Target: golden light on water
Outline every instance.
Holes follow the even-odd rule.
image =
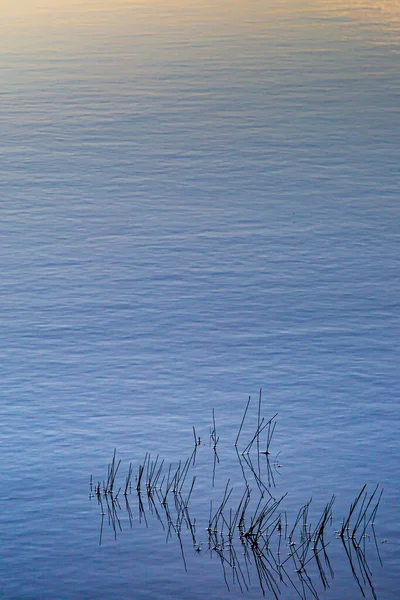
[[[161,35],[170,43],[184,41],[188,48],[209,38],[222,39],[227,36],[233,39],[255,34],[273,38],[281,35],[282,30],[293,30],[303,27],[306,20],[301,16],[310,12],[310,4],[300,0],[187,0],[21,0],[0,0],[0,49],[10,43],[24,46],[31,44],[31,35],[37,41],[39,36],[45,39],[55,39],[59,36],[67,43],[88,45],[99,37],[113,39],[125,36],[142,36]],[[286,27],[286,22],[291,24]]]
[[[72,47],[77,44],[85,46],[107,37],[115,39],[119,36],[144,36],[161,35],[170,43],[182,41],[200,43],[208,38],[221,39],[225,36],[245,40],[248,35],[263,36],[272,45],[280,45],[282,32],[288,36],[289,44],[295,47],[297,31],[303,39],[343,36],[356,39],[362,36],[368,40],[370,30],[380,43],[384,43],[386,32],[397,35],[400,30],[400,0],[161,0],[0,0],[0,49],[8,52],[15,47],[19,49],[39,43],[39,39],[61,39]]]
[[[334,13],[339,16],[356,25],[368,25],[378,27],[382,26],[400,28],[400,0],[320,0],[319,5],[325,9],[327,13]]]
[[[333,14],[357,24],[367,24],[400,27],[400,0],[313,0],[306,2],[302,0],[216,0],[107,0],[18,0],[0,0],[0,14],[5,28],[9,25],[16,25],[24,19],[29,19],[32,25],[63,21],[65,25],[76,23],[89,17],[93,22],[100,21],[107,15],[111,22],[121,18],[123,14],[137,17],[141,20],[146,17],[154,21],[172,18],[178,21],[211,20],[216,19],[221,25],[223,21],[227,24],[252,23],[256,28],[265,20],[280,18],[285,15],[293,21],[305,14],[319,13],[323,11],[326,15]]]
[[[400,21],[400,0],[312,0],[308,2],[301,0],[275,0],[267,2],[258,0],[249,1],[245,0],[203,0],[202,2],[190,0],[111,0],[107,2],[102,0],[20,0],[0,0],[0,13],[4,15],[21,15],[66,12],[75,14],[108,10],[108,12],[118,11],[122,9],[147,6],[152,13],[155,9],[165,12],[169,10],[178,10],[183,14],[190,12],[194,15],[212,11],[224,12],[233,16],[255,12],[264,15],[277,11],[282,12],[292,11],[297,12],[312,11],[313,7],[323,7],[331,11],[339,11],[343,14],[360,21],[365,20],[396,22]]]

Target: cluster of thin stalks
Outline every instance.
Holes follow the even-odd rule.
[[[194,447],[188,458],[174,465],[147,452],[134,473],[131,462],[123,484],[117,488],[116,481],[121,461],[117,459],[115,449],[107,473],[107,479],[96,483],[90,477],[90,497],[96,498],[101,509],[100,546],[102,542],[105,518],[112,528],[115,540],[122,527],[120,516],[124,506],[131,528],[134,518],[130,502],[133,493],[137,499],[138,520],[149,527],[148,514],[155,516],[166,535],[166,541],[173,537],[178,539],[185,569],[187,565],[184,549],[184,534],[189,536],[193,549],[198,553],[203,552],[220,560],[226,585],[238,585],[243,592],[251,586],[251,574],[256,574],[256,580],[263,594],[278,599],[285,587],[292,586],[301,598],[318,598],[316,580],[326,590],[334,574],[328,554],[327,530],[332,526],[335,495],[328,501],[314,525],[310,518],[311,500],[300,508],[291,524],[283,507],[287,493],[275,498],[275,476],[279,471],[278,454],[271,464],[271,445],[275,429],[277,413],[266,421],[261,415],[261,390],[257,410],[257,426],[242,445],[241,441],[251,399],[247,403],[234,445],[239,467],[241,491],[237,491],[228,479],[220,501],[210,500],[208,518],[199,532],[198,521],[192,516],[190,503],[195,491],[196,476],[190,472],[195,468],[197,452],[203,445],[193,426]],[[373,523],[383,494],[377,488],[369,495],[365,485],[353,502],[336,535],[342,542],[353,575],[363,596],[369,591],[376,598],[371,572],[366,561],[366,542],[372,539],[380,557]],[[210,445],[213,454],[212,487],[216,484],[216,467],[220,461],[217,451],[219,437],[217,433],[216,416],[213,409],[210,433]]]
[[[378,491],[378,484],[370,495],[366,489],[365,484],[355,499],[351,504],[347,517],[343,519],[341,528],[336,533],[341,540],[347,556],[354,577],[362,593],[366,585],[373,591],[372,578],[372,573],[366,560],[366,545],[372,536],[381,566],[382,562],[380,555],[375,531],[374,522],[382,496],[383,490]],[[375,591],[372,596],[376,598]]]

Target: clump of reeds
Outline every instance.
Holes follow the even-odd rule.
[[[345,535],[349,537],[359,545],[365,533],[368,526],[373,523],[382,497],[383,490],[382,489],[375,503],[372,503],[378,491],[379,485],[376,486],[369,498],[366,489],[366,483],[351,505],[347,517],[343,519],[342,526],[339,532],[339,536],[343,538]]]
[[[196,527],[197,519],[191,515],[190,503],[194,493],[197,475],[192,472],[196,465],[196,454],[201,445],[201,439],[193,426],[194,449],[187,458],[166,466],[165,460],[146,452],[144,460],[139,463],[135,477],[139,519],[148,525],[147,514],[153,514],[166,532],[166,541],[174,535],[179,543],[185,568],[186,562],[184,551],[183,533],[189,534],[194,551],[199,552],[205,544],[209,553],[219,557],[227,587],[229,570],[232,575],[232,582],[237,583],[242,591],[249,588],[251,566],[255,569],[262,594],[268,592],[277,599],[280,594],[280,585],[290,583],[305,600],[307,592],[317,599],[317,591],[309,573],[309,565],[315,564],[324,589],[330,586],[328,576],[334,577],[328,554],[327,530],[333,519],[332,513],[335,495],[328,501],[315,525],[311,523],[310,514],[311,500],[300,507],[292,525],[282,508],[287,492],[275,498],[269,489],[276,486],[270,460],[271,444],[275,430],[277,413],[267,420],[262,414],[262,395],[260,390],[257,407],[257,420],[242,450],[237,449],[245,427],[248,432],[247,417],[251,401],[249,396],[234,444],[241,475],[234,483],[242,487],[237,500],[230,478],[226,483],[221,499],[215,504],[210,500],[206,542],[200,538]],[[365,540],[372,529],[376,547],[374,522],[383,492],[378,493],[378,486],[368,495],[365,484],[352,503],[337,535],[342,541],[353,573],[362,592],[366,584],[373,590],[370,573],[365,557]],[[100,544],[102,539],[105,516],[116,537],[122,529],[120,514],[123,508],[119,500],[119,494],[122,489],[131,528],[134,516],[129,501],[132,490],[133,465],[131,461],[122,487],[116,485],[121,463],[114,448],[112,459],[107,468],[107,479],[96,483],[90,475],[90,498],[96,497],[101,510]],[[216,482],[216,466],[220,461],[217,450],[220,437],[217,433],[216,414],[213,408],[209,442],[213,453],[212,488]]]

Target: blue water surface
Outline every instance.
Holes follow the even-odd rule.
[[[3,8],[0,170],[1,189],[1,354],[0,423],[1,543],[0,552],[2,599],[106,598],[261,598],[262,592],[253,563],[242,590],[206,545],[211,498],[215,508],[229,478],[235,507],[244,489],[234,445],[249,394],[253,398],[241,437],[249,442],[257,426],[258,396],[261,387],[264,418],[277,414],[273,445],[276,498],[288,493],[283,506],[290,519],[312,497],[310,520],[315,523],[334,493],[333,533],[364,484],[384,490],[375,522],[377,546],[368,539],[367,557],[372,584],[353,575],[340,541],[333,534],[329,550],[335,577],[325,590],[315,571],[313,580],[320,599],[376,597],[380,600],[399,599],[399,297],[399,42],[400,12],[397,2],[279,2],[93,2],[48,3]],[[186,530],[183,551],[176,536],[169,536],[147,503],[145,524],[134,489],[131,495],[132,524],[122,496],[117,537],[94,496],[89,498],[89,480],[105,480],[115,447],[121,460],[121,486],[131,460],[135,475],[147,452],[176,466],[193,452],[193,425],[202,440],[193,470],[197,480],[189,504],[196,518],[199,553]],[[212,485],[214,454],[209,442],[214,408],[217,427],[219,460]],[[281,598],[299,598],[299,592],[284,583]]]

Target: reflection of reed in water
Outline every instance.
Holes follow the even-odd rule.
[[[195,489],[196,475],[188,475],[196,466],[196,457],[202,443],[193,427],[194,448],[187,460],[166,466],[165,462],[147,452],[135,476],[136,485],[132,493],[133,468],[130,462],[123,489],[115,484],[121,461],[116,459],[116,449],[107,472],[107,480],[95,484],[90,477],[90,498],[96,498],[101,511],[101,519],[99,543],[102,544],[105,519],[111,528],[116,541],[118,531],[122,531],[121,516],[125,509],[131,528],[134,520],[131,504],[132,496],[137,501],[138,521],[149,527],[149,513],[157,520],[166,534],[166,542],[173,538],[178,540],[185,570],[187,566],[183,544],[188,536],[193,549],[199,554],[204,549],[206,554],[219,559],[227,588],[237,584],[242,591],[248,590],[255,576],[263,595],[268,593],[278,599],[284,586],[292,586],[301,598],[318,598],[318,586],[327,589],[334,575],[327,549],[332,540],[326,541],[333,520],[334,495],[328,502],[314,526],[309,516],[311,500],[299,509],[293,523],[289,524],[287,514],[282,508],[287,493],[275,498],[275,475],[278,471],[277,457],[271,466],[270,452],[277,414],[267,421],[261,417],[261,391],[258,402],[257,425],[241,453],[238,449],[250,404],[249,398],[239,429],[234,446],[236,452],[241,493],[235,500],[234,487],[228,479],[220,500],[216,503],[210,500],[207,526],[201,528],[203,539],[198,535],[196,528],[197,519],[193,517],[189,508]],[[365,485],[352,503],[335,536],[341,540],[352,573],[363,596],[368,591],[376,598],[372,577],[366,558],[367,542],[373,541],[380,560],[374,526],[374,521],[382,495],[377,486],[370,495]],[[216,467],[220,460],[217,451],[218,440],[215,411],[213,411],[210,444],[213,453],[212,486],[216,483]],[[262,434],[266,435],[265,446],[261,439]],[[120,503],[120,495],[125,499]]]

